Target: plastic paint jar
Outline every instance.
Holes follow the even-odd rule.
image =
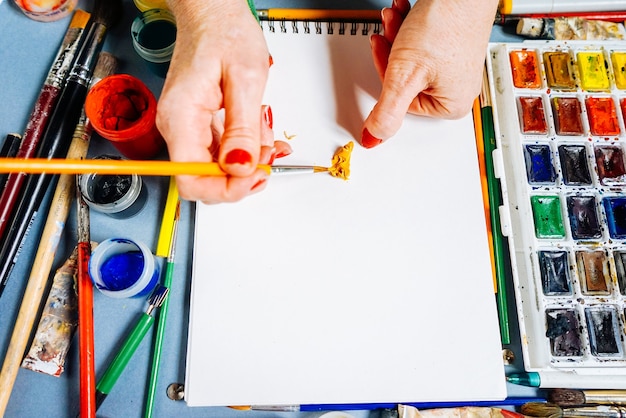
[[[80,190],[83,197],[88,206],[92,209],[118,219],[131,217],[137,214],[145,205],[147,198],[147,191],[145,186],[141,177],[135,174],[129,175],[103,174],[91,173],[82,175],[80,179]],[[104,155],[96,158],[105,159],[120,159],[119,157]]]
[[[32,19],[37,21],[48,22],[55,21],[67,16],[74,10],[77,4],[78,0],[14,0],[15,3],[25,15]]]
[[[125,238],[110,238],[100,243],[95,249],[91,255],[89,263],[89,274],[96,288],[104,294],[110,297],[117,298],[141,297],[149,294],[157,285],[160,274],[160,264],[145,244]]]
[[[110,140],[117,150],[126,157],[130,159],[149,159],[156,156],[163,148],[165,143],[155,124],[157,103],[153,94],[142,81],[135,77],[127,74],[115,74],[103,78],[90,89],[85,102],[85,112],[96,132],[104,138]]]
[[[166,0],[134,0],[134,3],[139,10],[143,12],[152,9],[168,9]]]
[[[152,72],[161,77],[165,77],[167,73],[175,45],[176,37],[176,26],[174,17],[168,10],[162,9],[149,9],[136,18],[131,25],[131,34],[134,48],[138,55],[144,59]]]

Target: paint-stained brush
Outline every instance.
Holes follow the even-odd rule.
[[[159,285],[153,292],[148,300],[148,306],[145,312],[141,316],[139,320],[119,350],[112,362],[108,367],[96,386],[96,409],[100,406],[110,392],[139,345],[154,322],[153,311],[162,305],[168,294],[169,290],[166,286]]]
[[[55,58],[49,70],[29,118],[17,155],[20,158],[31,158],[35,156],[40,145],[44,132],[55,109],[62,91],[62,88],[84,35],[84,31],[91,14],[80,9],[75,11]],[[8,176],[0,197],[0,237],[4,237],[6,229],[11,221],[11,216],[17,208],[17,204],[24,191],[26,176],[16,171]]]
[[[36,158],[63,158],[67,154],[75,128],[81,115],[89,84],[108,30],[120,20],[123,8],[121,0],[96,0],[80,49],[70,71],[56,106],[41,140]],[[43,209],[45,196],[49,187],[58,180],[58,176],[48,173],[42,173],[28,178],[5,236],[0,246],[0,296],[18,257],[22,242],[27,235],[33,218]]]
[[[59,243],[59,237],[63,231],[74,195],[74,189],[75,179],[73,175],[61,175],[51,200],[50,209],[40,238],[39,244],[22,299],[18,314],[13,327],[13,331],[0,372],[0,385],[3,389],[0,393],[0,417],[5,409],[21,363],[43,297]],[[82,158],[86,156],[92,131],[86,117],[81,118],[75,129],[68,154],[69,158]],[[115,71],[117,59],[109,53],[104,52],[100,54],[91,82],[92,84],[99,79]]]

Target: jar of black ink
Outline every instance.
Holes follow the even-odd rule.
[[[91,173],[82,175],[79,183],[82,196],[89,207],[96,211],[104,213],[114,218],[128,218],[136,214],[142,209],[146,202],[147,198],[147,191],[145,186],[141,177],[135,174],[130,175],[124,174],[105,174]],[[121,159],[120,157],[109,155],[96,156],[97,159]]]

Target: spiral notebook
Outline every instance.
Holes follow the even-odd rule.
[[[352,156],[350,180],[344,181],[323,173],[272,177],[265,191],[237,203],[196,207],[195,236],[185,394],[189,406],[362,403],[485,400],[503,399],[506,395],[503,364],[472,117],[468,115],[460,120],[447,121],[407,116],[397,136],[370,151],[356,144]],[[374,24],[293,22],[261,22],[273,60],[264,103],[272,105],[275,137],[289,142],[294,152],[279,163],[328,165],[336,148],[360,137],[361,124],[379,95],[380,83],[373,66],[368,43]]]

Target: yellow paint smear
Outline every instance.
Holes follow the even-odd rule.
[[[351,155],[354,145],[353,141],[350,142],[338,149],[335,153],[332,159],[332,164],[329,171],[332,176],[340,178],[344,180],[348,180],[350,173],[350,161]]]

